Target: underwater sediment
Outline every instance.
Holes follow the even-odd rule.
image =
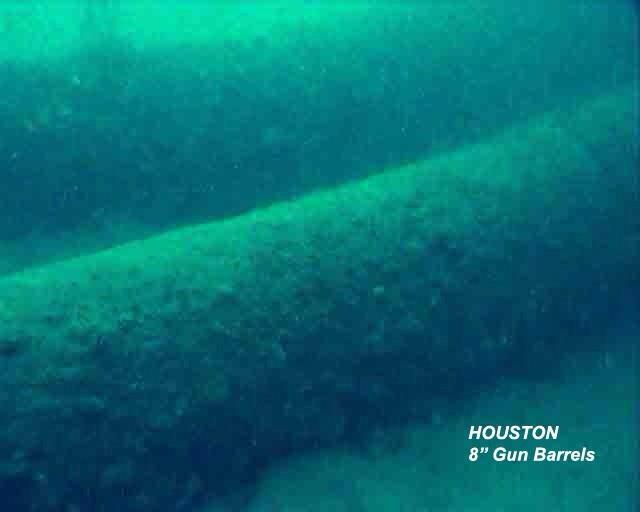
[[[244,475],[252,465],[291,448],[339,441],[353,430],[408,414],[417,395],[449,393],[470,375],[494,379],[508,366],[526,367],[528,361],[551,361],[566,349],[569,335],[598,329],[617,298],[639,282],[638,196],[634,188],[637,169],[637,106],[633,86],[525,122],[479,144],[230,219],[192,226],[87,256],[23,271],[0,280],[0,432],[0,487],[11,484],[37,503],[108,503],[134,510],[169,502],[201,484]]]

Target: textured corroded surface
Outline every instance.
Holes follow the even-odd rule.
[[[637,166],[635,97],[631,88],[531,120],[480,144],[350,184],[220,222],[190,227],[100,253],[9,276],[0,280],[0,417],[2,421],[0,479],[25,481],[33,493],[60,500],[71,484],[89,488],[96,497],[122,487],[143,508],[149,496],[175,495],[182,476],[168,482],[149,461],[192,459],[197,474],[197,453],[206,459],[208,473],[197,478],[214,479],[243,472],[247,462],[281,448],[339,439],[354,427],[352,415],[370,414],[372,421],[407,412],[413,388],[451,391],[465,374],[499,373],[502,362],[550,355],[562,348],[563,334],[596,327],[614,298],[638,278],[637,197],[632,190]]]

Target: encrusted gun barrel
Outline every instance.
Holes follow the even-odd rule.
[[[638,282],[638,198],[634,186],[637,169],[637,105],[633,86],[522,123],[481,143],[334,188],[225,220],[185,228],[102,252],[13,274],[0,279],[0,454],[0,479],[17,478],[31,481],[35,492],[60,478],[99,492],[118,487],[173,492],[168,475],[139,455],[152,451],[196,464],[199,456],[206,458],[208,470],[219,467],[218,477],[245,472],[249,462],[302,445],[336,440],[361,427],[363,416],[374,422],[417,411],[426,388],[436,394],[454,391],[465,379],[497,377],[504,367],[567,350],[566,335],[596,328],[616,298]]]

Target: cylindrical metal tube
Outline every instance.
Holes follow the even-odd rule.
[[[194,457],[190,450],[198,443],[208,459],[218,457],[221,475],[245,470],[246,461],[292,445],[339,438],[349,429],[357,408],[386,415],[401,414],[415,388],[447,392],[467,376],[500,372],[502,362],[560,351],[567,335],[594,326],[611,301],[637,279],[640,265],[634,221],[640,214],[632,186],[638,163],[635,96],[631,88],[525,122],[486,142],[333,189],[215,223],[194,226],[91,255],[30,270],[0,279],[0,421],[0,448],[12,463],[0,465],[0,480],[21,475],[40,486],[36,473],[106,491],[113,486],[170,488],[142,453],[170,451],[174,459]]]

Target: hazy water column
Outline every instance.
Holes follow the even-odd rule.
[[[120,5],[120,0],[83,0],[85,4],[84,11],[84,23],[86,28],[89,33],[94,33],[99,38],[107,38],[114,34],[117,19]]]

